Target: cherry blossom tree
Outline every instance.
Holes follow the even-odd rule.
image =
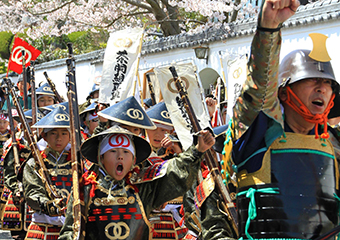
[[[95,32],[99,29],[106,29],[111,31],[128,27],[141,26],[145,23],[150,26],[161,29],[163,36],[175,35],[192,28],[197,28],[197,26],[205,26],[220,25],[256,13],[258,2],[253,3],[248,0],[140,0],[2,0],[0,3],[0,31],[10,31],[13,33],[24,32],[33,39],[48,35],[57,36],[77,31],[91,30]],[[195,16],[201,16],[197,19]]]

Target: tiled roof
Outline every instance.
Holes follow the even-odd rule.
[[[228,31],[224,29],[209,29],[203,32],[196,34],[191,34],[185,33],[173,36],[159,38],[155,40],[143,43],[142,51],[142,55],[150,54],[182,48],[190,48],[202,44],[225,40],[229,38],[235,38],[246,35],[250,35],[254,33],[256,29],[256,24],[257,18],[249,18],[244,20],[231,23]],[[312,3],[299,7],[295,15],[288,20],[283,25],[283,27],[292,27],[306,25],[335,20],[340,19],[340,0],[327,0],[325,1],[320,1]],[[103,49],[84,54],[75,56],[76,62],[89,61],[93,64],[103,61],[105,48]],[[36,66],[36,69],[60,66],[65,64],[65,59],[59,59],[61,60],[50,61]]]

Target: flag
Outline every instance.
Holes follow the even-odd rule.
[[[23,61],[22,54],[22,50],[25,50],[25,57],[26,63],[25,67],[27,67],[30,65],[30,61],[35,61],[40,54],[42,52],[40,51],[29,44],[20,38],[16,37],[14,41],[10,59],[8,65],[8,69],[13,71],[19,74],[21,74],[23,69],[22,64],[22,59]]]
[[[153,88],[155,96],[156,103],[158,103],[162,98],[161,94],[161,90],[156,76],[154,72],[153,68],[144,73],[143,78],[143,94],[145,94],[144,99],[151,98],[150,90],[150,86],[147,80],[146,74],[147,75],[150,77],[151,85]]]
[[[160,88],[162,92],[163,98],[169,113],[176,132],[185,151],[192,145],[193,141],[193,132],[191,123],[188,115],[184,107],[184,105],[178,92],[173,78],[168,65],[167,67],[155,68],[154,71],[158,80]],[[203,129],[210,126],[209,117],[204,109],[203,101],[201,96],[201,92],[196,79],[194,71],[194,67],[192,63],[187,64],[176,65],[172,65],[175,67],[179,77],[180,76],[186,87],[188,95],[190,101],[196,116],[199,122],[200,127]]]
[[[232,110],[235,104],[238,97],[240,96],[242,88],[243,85],[246,80],[247,76],[247,59],[246,55],[242,56],[238,56],[234,59],[231,61],[229,61],[227,66],[228,68],[228,99],[227,114],[229,119],[233,116],[233,112]]]
[[[115,32],[110,34],[110,35],[105,52],[103,66],[102,79],[99,91],[99,102],[104,103],[110,103],[111,105],[133,95],[134,89],[134,85],[133,83],[136,76],[136,70],[138,67],[138,61],[139,49],[143,32],[143,28],[134,28]]]
[[[212,128],[214,128],[218,126],[222,125],[221,120],[220,104],[220,100],[221,82],[219,77],[217,80],[216,88],[215,91],[214,96],[217,100],[217,104],[216,109],[211,120],[211,124]]]

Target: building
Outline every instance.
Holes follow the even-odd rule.
[[[237,56],[249,54],[250,44],[257,25],[257,19],[252,18],[233,23],[229,25],[229,30],[223,29],[209,29],[201,33],[192,35],[184,34],[162,38],[152,41],[143,44],[139,68],[141,74],[153,67],[169,64],[173,62],[178,62],[191,61],[195,63],[204,88],[207,89],[211,83],[216,82],[217,77],[223,77],[222,70],[224,71],[227,79],[227,62]],[[283,41],[281,54],[281,58],[294,49],[312,49],[312,42],[308,35],[310,33],[322,33],[329,37],[326,43],[336,76],[340,78],[340,60],[340,48],[337,46],[340,41],[340,1],[328,0],[326,1],[316,2],[300,7],[294,16],[284,23],[282,31]],[[79,103],[84,102],[93,85],[95,78],[101,75],[103,63],[104,49],[81,55],[76,56],[76,74]],[[61,95],[66,96],[65,78],[66,68],[65,59],[61,59],[41,64],[36,66],[36,82],[46,81],[42,73],[46,70],[50,77],[55,83]],[[201,45],[208,47],[209,51],[208,56],[208,60],[204,59],[196,59],[193,48]],[[221,67],[220,56],[222,56],[223,69]],[[229,54],[234,52],[234,57]]]

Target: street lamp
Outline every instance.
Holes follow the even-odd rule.
[[[193,48],[195,52],[195,55],[197,59],[206,59],[206,64],[208,64],[208,63],[209,47],[202,46],[198,46]]]

